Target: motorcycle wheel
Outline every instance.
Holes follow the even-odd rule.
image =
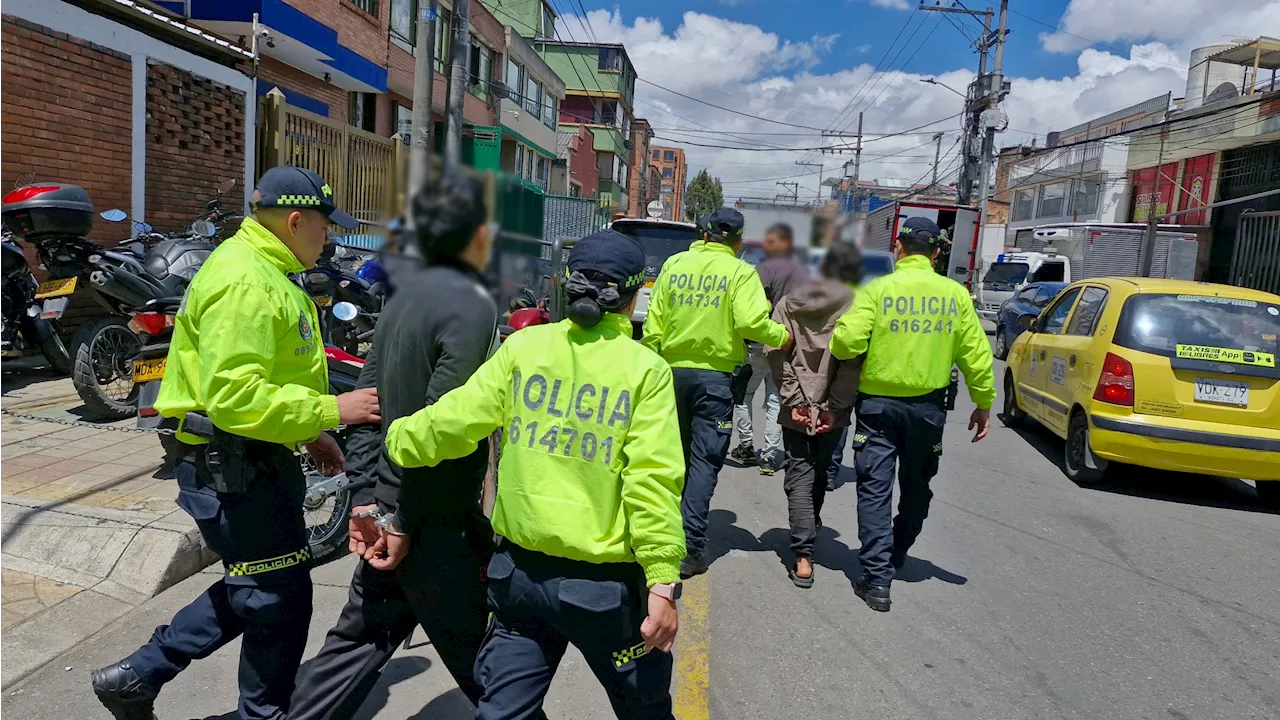
[[[72,358],[55,325],[50,324],[47,330],[47,336],[38,340],[38,346],[49,365],[51,369],[60,375],[69,375],[72,371]]]
[[[352,507],[353,497],[351,490],[342,490],[335,494],[317,498],[304,497],[303,510],[313,562],[318,566],[339,558],[348,552],[348,521]],[[304,450],[299,455],[307,486],[325,479],[316,469],[310,457]]]
[[[86,407],[95,418],[110,421],[125,419],[136,414],[138,390],[132,379],[132,361],[143,345],[122,317],[109,316],[98,319],[77,331],[72,343],[74,362],[72,370],[72,382]]]

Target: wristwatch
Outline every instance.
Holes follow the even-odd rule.
[[[665,584],[656,584],[649,589],[650,593],[666,599],[674,603],[677,600],[682,596],[682,582],[676,582]]]

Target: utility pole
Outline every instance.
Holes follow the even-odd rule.
[[[995,96],[988,107],[993,107],[1002,100],[1005,95],[1002,71],[1005,40],[1007,28],[1008,0],[1002,0],[999,21],[999,29],[995,40],[996,46],[993,71],[990,77],[990,83],[983,89],[987,97]],[[988,200],[989,175],[993,161],[995,128],[992,118],[988,117],[985,123],[985,131],[983,139],[979,183],[979,234],[985,224]],[[980,126],[981,116],[987,108],[980,111]]]
[[[410,156],[407,183],[405,215],[406,221],[412,224],[411,201],[426,183],[427,179],[431,144],[434,62],[435,39],[438,10],[438,0],[430,0],[425,7],[420,7],[416,23],[415,69]]]
[[[780,181],[775,184],[791,189],[790,197],[794,203],[798,203],[798,191],[799,183],[795,182],[784,182]],[[787,194],[781,194],[782,197],[787,197]]]
[[[1142,253],[1142,277],[1150,277],[1156,243],[1157,225],[1156,204],[1160,185],[1163,162],[1163,156],[1165,144],[1165,131],[1161,129],[1161,141],[1157,164],[1155,170],[1150,200],[1148,204],[1148,215]]]
[[[455,168],[461,165],[461,150],[464,102],[467,89],[467,65],[470,48],[469,25],[469,13],[471,0],[454,0],[453,5],[454,32],[451,47],[451,70],[449,79],[445,155],[445,166]]]
[[[936,144],[935,153],[935,159],[933,165],[931,183],[929,187],[930,192],[936,192],[938,184],[938,175],[941,147],[941,142],[945,134],[940,132],[934,134],[934,139]]]
[[[821,202],[821,187],[823,168],[823,164],[819,163],[810,163],[797,161],[795,164],[799,166],[816,167],[818,170],[819,183],[817,193],[817,202]]]
[[[860,172],[860,161],[862,145],[863,127],[863,113],[859,111],[854,166],[854,170],[852,178],[852,187],[854,203],[854,211],[855,215],[859,213],[861,206],[859,194],[860,192],[859,180]]]

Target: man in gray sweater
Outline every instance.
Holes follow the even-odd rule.
[[[776,471],[782,440],[778,419],[779,407],[778,390],[771,377],[762,347],[758,343],[747,342],[748,362],[739,372],[750,374],[745,384],[745,396],[734,408],[734,423],[739,437],[738,446],[729,454],[731,458],[744,465],[758,464],[761,475],[771,475]],[[811,281],[811,276],[807,269],[795,260],[793,253],[793,230],[788,224],[778,223],[767,230],[764,242],[766,258],[756,266],[770,304],[775,307],[792,290]],[[766,392],[765,403],[766,419],[764,431],[765,448],[758,456],[754,448],[752,413],[754,395],[763,383]]]

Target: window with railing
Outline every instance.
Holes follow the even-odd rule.
[[[473,36],[469,63],[470,79],[470,89],[473,94],[487,101],[490,97],[492,74],[493,51],[479,41]]]
[[[392,41],[406,51],[413,52],[416,41],[416,32],[415,19],[417,15],[417,0],[391,0],[389,33]]]
[[[536,160],[536,165],[534,182],[545,190],[549,186],[549,162],[547,158],[539,155]]]
[[[517,62],[508,56],[506,67],[505,82],[507,86],[509,98],[518,106],[522,104],[524,81],[524,68]]]
[[[558,127],[559,107],[559,100],[544,89],[543,114],[543,123],[550,129],[554,130]]]
[[[541,116],[542,84],[526,72],[524,101],[526,110],[536,118]]]
[[[452,39],[452,15],[448,10],[440,9],[438,15],[436,34],[436,44],[434,62],[435,71],[447,76],[449,71],[451,45]]]
[[[375,17],[378,15],[378,0],[347,0],[352,5]]]

